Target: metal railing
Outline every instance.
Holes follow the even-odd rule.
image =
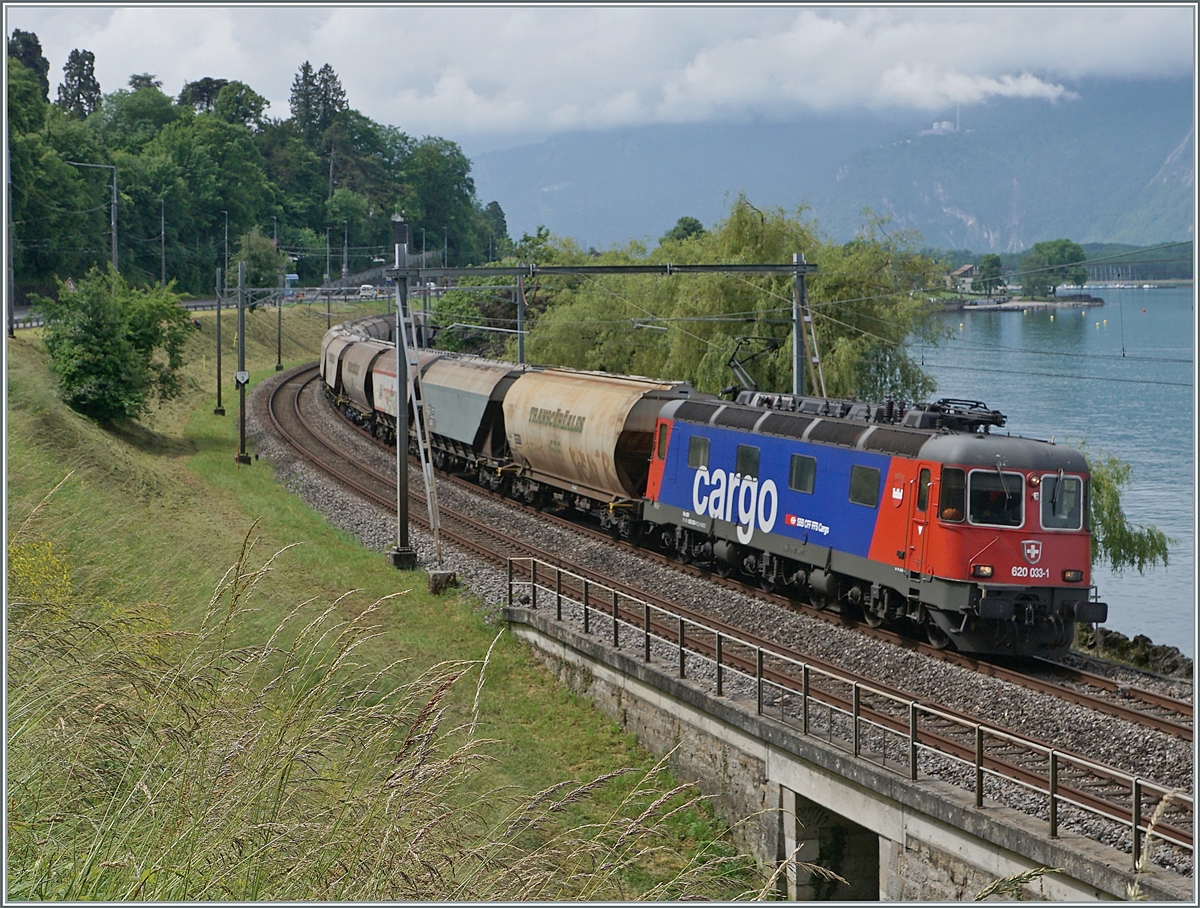
[[[982,809],[988,780],[995,786],[1013,786],[1043,796],[1050,837],[1057,837],[1064,812],[1101,817],[1129,830],[1135,870],[1150,836],[1189,852],[1193,852],[1193,797],[1140,777],[1046,746],[987,723],[975,721],[784,654],[632,596],[534,557],[511,557],[507,569],[507,604],[539,609],[539,591],[552,597],[556,621],[581,622],[584,634],[607,633],[612,647],[636,644],[647,664],[656,652],[664,662],[674,662],[679,679],[710,680],[717,697],[752,700],[758,715],[780,722],[887,770],[917,781],[922,758],[941,780],[975,793],[975,806]],[[576,589],[572,594],[564,586],[564,579]]]

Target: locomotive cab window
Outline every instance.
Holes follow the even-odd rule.
[[[736,453],[736,472],[740,474],[745,478],[758,479],[760,450],[757,446],[738,445]]]
[[[947,521],[960,522],[965,519],[965,474],[962,469],[952,468],[943,468],[941,476],[941,487],[938,511],[940,518]]]
[[[669,427],[665,424],[660,424],[658,428],[658,438],[656,450],[657,452],[657,459],[661,461],[665,461],[667,452],[667,445],[669,434]]]
[[[851,502],[874,508],[878,504],[879,485],[881,473],[879,469],[858,465],[851,466],[849,498]]]
[[[816,467],[817,463],[815,458],[804,455],[796,454],[791,456],[789,482],[790,490],[811,494],[815,486]]]
[[[1060,476],[1060,474],[1049,474],[1042,477],[1041,484],[1041,522],[1044,529],[1054,529],[1079,530],[1083,523],[1083,483],[1078,476]]]
[[[1024,483],[1022,474],[1002,473],[995,470],[977,470],[971,472],[969,479],[969,518],[971,523],[991,526],[1020,527],[1023,523]]]
[[[692,469],[707,468],[709,461],[709,450],[710,444],[708,438],[701,436],[693,436],[689,439],[688,452],[688,467]]]

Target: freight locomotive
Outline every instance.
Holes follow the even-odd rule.
[[[981,655],[1054,656],[1069,650],[1077,622],[1105,622],[1108,607],[1090,595],[1089,471],[1081,453],[1050,442],[994,433],[1006,417],[976,401],[945,400],[908,407],[745,391],[732,402],[697,391],[688,383],[499,362],[421,349],[412,370],[419,368],[435,466],[475,476],[482,485],[540,507],[567,507],[593,515],[612,534],[824,608],[833,607],[873,625],[919,625],[933,645]],[[330,398],[347,417],[391,443],[395,442],[397,383],[393,319],[378,317],[335,327],[324,338],[320,371]]]

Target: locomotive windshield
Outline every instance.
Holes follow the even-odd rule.
[[[1082,525],[1083,500],[1082,491],[1082,483],[1079,477],[1050,474],[1042,477],[1041,492],[1041,516],[1042,526],[1047,529],[1060,529],[1079,530]]]
[[[971,523],[995,526],[1020,527],[1023,522],[1023,475],[989,470],[971,472],[969,479],[969,508],[968,515]]]

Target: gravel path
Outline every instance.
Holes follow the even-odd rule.
[[[502,503],[476,497],[449,483],[438,482],[438,499],[447,507],[497,521],[531,543],[633,586],[648,588],[727,622],[741,624],[810,656],[840,665],[846,670],[904,690],[927,702],[941,703],[1031,737],[1189,794],[1193,784],[1193,747],[1189,743],[964,669],[776,606],[644,560],[628,550],[546,524]],[[266,392],[272,381],[257,387],[248,406],[248,423],[257,452],[272,463],[285,487],[370,548],[383,552],[395,543],[395,517],[358,500],[297,460],[286,446],[272,436],[266,414]],[[506,599],[505,574],[443,543],[444,569],[453,571],[478,598],[485,617],[495,620]],[[305,415],[317,420],[320,431],[351,444],[384,471],[394,470],[395,459],[348,427],[316,394],[304,408]],[[423,567],[435,568],[432,537],[414,525],[409,536]],[[1123,834],[1118,830],[1107,832],[1093,821],[1073,824],[1068,816],[1064,824],[1118,845]],[[1178,869],[1190,873],[1191,856],[1169,861]],[[415,489],[422,487],[420,472],[409,471]],[[1026,801],[1029,796],[1013,790],[1011,797]],[[1147,687],[1143,675],[1129,681]]]

